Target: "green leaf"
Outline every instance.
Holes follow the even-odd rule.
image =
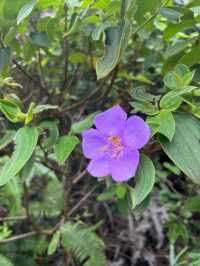
[[[200,184],[200,156],[199,158],[200,150],[200,121],[188,114],[179,113],[174,115],[176,126],[175,134],[171,143],[166,138],[160,137],[161,145],[164,151],[174,163],[176,165],[190,178],[196,183]]]
[[[127,190],[127,186],[124,184],[117,184],[115,190],[116,195],[118,199],[122,199],[126,196]]]
[[[175,68],[174,71],[172,71],[166,74],[164,78],[164,82],[165,86],[171,89],[182,89],[188,85],[189,85],[193,78],[195,73],[195,71],[190,71],[190,70],[186,65],[182,64],[178,64]]]
[[[92,2],[92,0],[83,0],[82,2],[82,6],[83,8],[87,8]]]
[[[139,81],[149,85],[149,84],[152,85],[153,85],[153,82],[144,74],[139,74],[135,76],[131,75],[133,76],[130,75],[128,76],[129,75],[125,76],[131,80]]]
[[[98,0],[94,3],[93,8],[94,8],[106,10],[109,5],[109,1],[105,0]]]
[[[186,241],[188,238],[188,231],[184,223],[181,223],[176,221],[172,221],[170,225],[170,222],[168,226],[169,228],[168,232],[170,240],[174,245],[178,239],[181,238]]]
[[[65,2],[66,2],[68,7],[70,8],[79,7],[81,6],[81,4],[79,0],[65,0]]]
[[[12,178],[17,174],[18,174],[20,170],[24,167],[26,163],[30,158],[34,151],[36,147],[38,138],[38,132],[36,127],[32,127],[26,126],[17,131],[16,137],[15,140],[16,141],[15,150],[11,157],[9,161],[5,164],[0,173],[0,186],[4,185]]]
[[[60,137],[60,138],[55,146],[55,154],[57,159],[60,164],[63,164],[65,161],[67,159],[74,149],[79,142],[79,140],[76,136],[72,136],[68,135],[69,136],[64,136]]]
[[[96,24],[100,23],[100,17],[95,15],[91,15],[93,16],[89,16],[82,20],[83,23],[86,24]]]
[[[27,62],[35,55],[37,48],[38,47],[31,42],[29,41],[25,43],[23,47],[23,54],[25,62]]]
[[[26,125],[30,123],[31,121],[32,123],[33,117],[33,112],[35,104],[33,103],[32,102],[29,106],[28,111],[26,115],[25,122]]]
[[[164,82],[165,86],[171,89],[180,89],[182,86],[182,81],[180,77],[179,76],[178,74],[173,71],[166,74],[168,75],[165,75],[164,80]]]
[[[154,95],[147,92],[146,87],[142,86],[138,86],[140,87],[135,87],[130,90],[130,94],[132,98],[145,103],[148,102],[146,103],[150,102],[153,102],[159,99],[159,96]]]
[[[159,111],[158,107],[148,102],[144,102],[134,101],[135,102],[130,102],[130,105],[134,108],[134,112],[136,113],[139,112],[144,113],[150,115],[154,115],[158,113]]]
[[[53,236],[49,245],[48,248],[47,254],[50,256],[54,254],[56,251],[59,245],[60,241],[61,233],[59,229]]]
[[[199,62],[200,62],[200,48],[198,47],[193,47],[191,51],[183,55],[178,62],[180,64],[184,64],[188,66],[191,66]]]
[[[108,28],[105,32],[106,36],[105,45],[105,52],[103,56],[97,60],[96,67],[97,79],[100,79],[108,75],[115,67],[118,63],[123,49],[126,47],[128,40],[127,40],[131,30],[130,22],[126,21],[122,29],[120,26],[115,26]]]
[[[183,32],[184,30],[193,28],[195,25],[195,21],[193,20],[184,20],[178,24],[172,24],[172,23],[168,25],[168,26],[164,32],[163,38],[167,41],[171,39],[175,34],[179,32]]]
[[[169,111],[173,111],[177,109],[178,109],[181,104],[183,100],[182,98],[177,95],[176,96],[176,91],[170,91],[169,93],[165,94],[162,98],[160,102],[160,107],[164,109],[171,110]]]
[[[5,66],[9,64],[11,55],[11,52],[10,47],[3,47],[5,48],[1,48],[0,51],[0,72],[2,71]]]
[[[96,25],[94,30],[92,32],[92,39],[96,41],[99,40],[104,31],[111,26],[110,22],[107,21],[100,24],[101,25]]]
[[[3,266],[14,266],[14,265],[10,259],[6,257],[2,254],[0,254],[0,265]]]
[[[14,123],[20,122],[24,122],[25,118],[25,114],[22,113],[20,107],[12,102],[6,99],[0,99],[0,111],[5,115],[7,119]]]
[[[175,54],[175,55],[170,57],[166,60],[162,63],[164,63],[163,67],[162,72],[165,74],[170,71],[174,69],[174,68],[178,63],[180,59],[184,54],[184,51],[180,52],[179,54]]]
[[[197,87],[192,86],[188,86],[182,89],[183,90],[179,89],[173,90],[163,96],[160,102],[160,107],[164,109],[166,109],[172,111],[176,110],[181,104],[184,99],[181,97],[179,97],[185,94],[189,93],[195,89]]]
[[[21,7],[27,3],[27,0],[5,0],[3,6],[3,14],[4,18],[8,20],[12,20],[16,19],[16,18]]]
[[[171,22],[179,22],[181,17],[182,15],[183,17],[183,14],[179,12],[172,8],[168,7],[164,7],[162,8],[161,9],[161,14],[167,19]]]
[[[154,185],[155,179],[155,169],[153,163],[150,158],[143,154],[141,154],[139,168],[136,175],[135,180],[136,184],[134,190],[135,188],[136,200],[136,205],[139,205],[147,196],[152,190]]]
[[[21,108],[23,107],[23,105],[21,101],[17,95],[12,93],[13,94],[8,94],[4,95],[4,99],[3,100],[7,101]],[[9,80],[5,82],[5,86],[7,86],[8,83],[9,85]],[[21,86],[20,88],[22,88]]]
[[[123,217],[127,217],[129,215],[130,211],[129,205],[129,201],[127,196],[123,197],[125,198],[119,199],[118,198],[117,205],[118,210]]]
[[[156,10],[158,8],[159,4],[160,1],[158,0],[145,1],[137,0],[136,3],[137,10],[136,11],[135,18],[137,22],[139,25],[143,23],[147,20],[147,15],[149,16],[153,14]]]
[[[36,114],[43,112],[47,110],[53,110],[58,108],[58,106],[54,105],[46,104],[44,105],[38,105],[34,108],[33,113]]]
[[[38,1],[39,8],[43,10],[45,9],[52,8],[59,8],[59,7],[62,1],[63,2],[65,1],[58,0],[54,1],[56,0],[41,0],[43,1]]]
[[[83,53],[79,52],[78,52],[71,54],[68,58],[68,60],[72,63],[84,63],[86,61],[86,57]]]
[[[194,77],[195,73],[195,71],[193,71],[188,73],[182,78],[183,86],[184,87],[190,84]]]
[[[170,172],[178,176],[181,175],[181,172],[179,168],[172,163],[168,162],[163,162],[163,167],[165,168]]]
[[[52,148],[53,144],[54,146],[58,140],[59,136],[58,124],[58,120],[53,118],[48,118],[41,121],[41,122],[38,127],[42,130],[47,130],[48,132],[48,137],[45,138],[42,142],[42,146],[46,149]]]
[[[120,8],[121,4],[120,6],[120,1],[108,1],[109,3],[107,8],[106,11],[105,15],[108,17],[113,16],[114,16],[118,15]]]
[[[59,20],[58,18],[48,18],[46,25],[45,31],[46,31],[48,36],[50,39],[50,40],[54,41],[58,38],[60,38],[60,30],[62,29],[58,30]]]
[[[22,182],[30,183],[29,182],[33,179],[31,178],[35,175],[33,174],[37,175],[35,169],[35,153],[32,154],[32,155],[25,165],[20,172],[20,178]]]
[[[33,0],[23,6],[20,10],[17,16],[17,24],[20,24],[26,17],[30,15],[37,3],[37,0]]]
[[[39,46],[49,48],[51,46],[51,42],[46,32],[31,32],[30,34],[30,38],[33,44],[35,44]]]
[[[113,199],[116,193],[116,189],[115,186],[110,187],[108,190],[107,190],[100,194],[97,198],[98,201],[105,201]]]
[[[159,114],[153,117],[148,117],[147,121],[151,128],[152,125],[152,131],[153,135],[157,133],[160,133],[165,136],[171,141],[175,133],[175,121],[171,112],[166,110],[161,110]]]
[[[167,59],[170,57],[175,55],[183,51],[188,47],[189,41],[180,41],[182,42],[178,42],[173,45],[168,46],[165,52],[164,53],[164,58]]]
[[[71,18],[71,19],[68,30],[64,35],[63,37],[65,37],[72,33],[76,32],[77,28],[78,29],[81,22],[80,16],[76,14],[73,14]]]
[[[72,125],[71,130],[73,133],[78,134],[82,132],[87,129],[91,128],[92,127],[94,122],[93,121],[95,117],[98,113],[99,112],[95,112],[93,113],[88,116],[83,120],[79,122],[75,123]]]
[[[135,179],[135,184],[136,184],[134,188],[130,188],[131,206],[133,210],[137,205],[141,204],[143,200],[147,197],[152,190],[154,185],[155,179],[155,169],[153,164],[150,158],[143,154],[141,154],[140,162],[139,167],[136,174]]]
[[[181,77],[183,77],[189,73],[191,73],[190,70],[186,65],[182,64],[178,64],[175,68],[175,72]]]
[[[193,7],[200,6],[200,0],[190,0],[192,1],[188,1],[190,2],[187,6],[187,7],[192,8]]]

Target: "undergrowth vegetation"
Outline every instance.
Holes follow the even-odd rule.
[[[200,266],[200,261],[200,187],[200,0],[18,0],[0,0],[0,266],[104,266],[108,265],[113,266]]]

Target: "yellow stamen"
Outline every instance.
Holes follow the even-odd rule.
[[[121,138],[118,136],[110,136],[109,138],[108,136],[108,141],[111,143],[112,147],[113,156],[115,157],[116,156],[120,153],[122,152],[123,148],[123,146],[121,142]]]

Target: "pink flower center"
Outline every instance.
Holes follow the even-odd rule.
[[[116,156],[120,155],[124,148],[120,137],[118,136],[112,136],[108,137],[108,140],[111,145],[112,153],[112,157],[116,157]]]

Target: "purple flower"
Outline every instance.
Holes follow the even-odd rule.
[[[55,15],[55,13],[51,11],[46,11],[41,13],[41,18],[50,17],[54,17]]]
[[[87,168],[88,172],[93,176],[100,177],[111,175],[116,182],[120,182],[127,181],[135,175],[139,161],[139,151],[149,140],[151,133],[149,127],[140,117],[135,115],[128,118],[126,112],[121,107],[117,105],[104,112],[97,115],[94,122],[96,129],[90,129],[83,132],[83,139],[82,146],[85,157],[91,160]]]

